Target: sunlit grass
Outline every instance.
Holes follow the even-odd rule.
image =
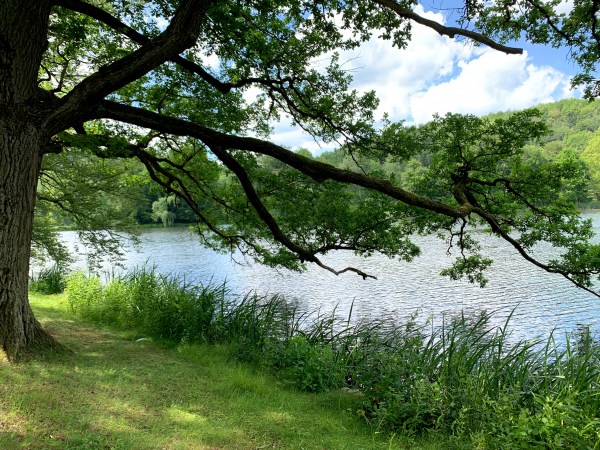
[[[221,349],[237,360],[269,371],[281,383],[308,392],[338,392],[347,388],[356,395],[352,405],[337,408],[363,420],[378,432],[417,436],[443,436],[450,448],[600,448],[600,346],[587,328],[567,337],[565,345],[557,345],[553,335],[535,342],[509,340],[510,316],[502,327],[490,327],[490,314],[485,312],[460,314],[429,325],[418,325],[412,317],[402,324],[387,320],[352,323],[350,317],[342,319],[332,315],[310,315],[279,296],[248,295],[242,298],[232,297],[223,286],[188,286],[180,279],[157,274],[153,269],[141,268],[103,284],[99,278],[76,275],[68,280],[68,297],[71,310],[79,316],[96,322],[113,324],[130,331],[133,335],[164,339],[182,348],[191,343],[213,344],[207,349]],[[258,388],[245,374],[237,379],[232,379],[220,395],[235,402],[239,393],[258,393]]]
[[[67,449],[255,449],[260,448],[303,449],[451,448],[431,437],[417,441],[379,433],[357,414],[360,400],[353,395],[336,392],[313,394],[297,392],[259,370],[230,360],[226,346],[182,345],[170,348],[147,340],[139,342],[129,339],[131,334],[116,333],[74,320],[67,310],[65,296],[32,296],[32,304],[43,325],[62,342],[75,351],[73,355],[49,355],[44,358],[14,365],[0,362],[0,449]]]

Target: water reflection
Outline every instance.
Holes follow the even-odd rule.
[[[375,318],[390,317],[403,322],[418,310],[423,321],[431,315],[440,320],[444,314],[454,314],[464,311],[468,314],[474,314],[481,310],[494,311],[494,324],[501,325],[510,312],[515,310],[511,326],[514,338],[530,339],[547,334],[554,329],[575,330],[579,324],[590,325],[596,330],[600,329],[599,299],[584,291],[576,288],[559,275],[546,273],[526,262],[514,251],[509,250],[499,239],[485,236],[485,252],[495,260],[488,273],[489,285],[482,289],[467,282],[449,280],[438,273],[455,258],[446,255],[444,242],[432,237],[419,238],[422,255],[410,264],[378,256],[365,259],[346,253],[333,253],[327,256],[326,263],[337,268],[352,265],[377,276],[377,280],[367,279],[348,273],[338,276],[317,267],[310,267],[305,273],[296,273],[285,270],[276,271],[262,266],[245,263],[240,254],[228,255],[219,254],[201,247],[197,239],[186,229],[149,229],[142,234],[142,242],[137,251],[128,251],[124,264],[129,268],[145,264],[155,265],[159,272],[185,277],[186,281],[197,283],[225,283],[234,292],[242,294],[252,291],[260,293],[279,293],[299,302],[308,309],[329,313],[335,308],[340,315],[346,315],[353,304],[354,318]],[[63,233],[63,239],[73,247],[76,238],[75,233]],[[600,228],[600,215],[593,215],[595,225]],[[539,248],[540,254],[551,252],[552,248]],[[77,263],[81,268],[86,266],[81,257]]]

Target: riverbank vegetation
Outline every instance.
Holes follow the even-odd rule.
[[[470,317],[461,316],[435,324],[419,325],[412,319],[401,325],[388,321],[354,323],[350,319],[310,314],[276,296],[265,298],[249,295],[242,299],[232,297],[224,287],[186,285],[180,280],[159,275],[151,270],[142,269],[102,284],[98,278],[76,274],[69,279],[67,293],[70,308],[78,317],[128,330],[132,338],[166,340],[181,348],[191,345],[209,345],[224,349],[236,360],[271,373],[282,383],[303,391],[315,393],[346,391],[353,400],[349,408],[369,426],[390,438],[395,435],[426,438],[436,435],[443,443],[442,448],[597,448],[600,444],[600,348],[588,330],[582,330],[558,345],[554,335],[538,342],[512,342],[509,335],[510,323],[499,329],[490,327],[487,314]]]
[[[288,449],[375,449],[416,448],[438,449],[445,448],[430,437],[418,440],[381,434],[356,414],[358,398],[350,394],[338,392],[308,394],[293,390],[264,371],[231,360],[227,346],[202,344],[178,345],[137,339],[136,331],[117,332],[114,328],[99,327],[76,319],[69,311],[65,296],[30,294],[34,312],[46,329],[74,352],[69,354],[47,353],[41,358],[12,365],[0,358],[0,449],[51,449],[70,450],[113,449],[117,450],[184,449],[224,449],[236,450],[265,448]]]

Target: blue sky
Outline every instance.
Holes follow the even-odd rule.
[[[507,55],[481,46],[477,47],[464,40],[459,42],[440,35],[425,27],[415,24],[413,28],[413,39],[405,50],[394,49],[389,42],[373,39],[358,50],[341,54],[341,61],[347,61],[347,66],[353,69],[354,79],[353,87],[359,91],[376,90],[381,102],[376,116],[387,112],[394,121],[404,120],[408,123],[424,123],[430,120],[435,113],[444,114],[448,112],[482,115],[498,111],[517,110],[570,97],[579,97],[580,93],[570,89],[570,79],[576,72],[576,67],[567,59],[568,49],[555,49],[541,45],[534,46],[525,42],[511,43],[524,49],[524,55]],[[300,130],[283,121],[276,125],[273,137],[274,142],[293,148],[304,147],[316,154],[332,147],[315,141]],[[449,24],[451,19],[448,15],[419,5],[415,10],[424,16],[442,23]]]
[[[549,65],[565,73],[574,74],[576,70],[576,66],[568,58],[568,48],[554,49],[549,46],[541,45],[534,45],[529,43],[524,40],[519,41],[507,44],[514,47],[522,48],[528,51],[530,57],[537,65]],[[453,13],[451,8],[454,6],[460,9],[464,4],[464,0],[427,0],[424,2],[420,2],[425,11],[443,11],[445,24],[451,26],[459,26],[455,20],[458,16],[459,12]],[[562,0],[562,3],[557,7],[557,11],[562,12],[569,12],[573,6],[573,0]]]

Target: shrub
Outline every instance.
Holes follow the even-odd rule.
[[[321,392],[343,386],[343,366],[337,362],[334,350],[330,346],[321,344],[313,344],[304,335],[297,335],[286,341],[278,354],[271,352],[271,366],[281,372],[282,376],[287,379],[300,389],[311,392]]]
[[[29,282],[29,290],[43,294],[48,295],[62,293],[66,287],[66,280],[68,273],[67,269],[62,265],[56,264],[49,268],[42,269],[36,277],[32,277]]]

